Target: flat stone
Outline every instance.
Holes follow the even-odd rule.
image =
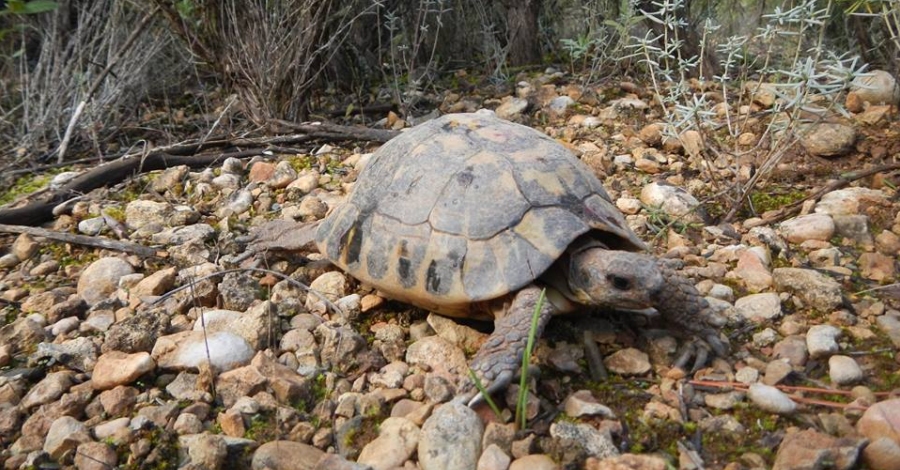
[[[744,296],[738,299],[735,303],[735,311],[744,318],[760,323],[780,317],[782,313],[780,299],[778,293],[761,293]]]
[[[597,458],[603,458],[615,456],[619,454],[618,450],[610,435],[608,430],[602,431],[591,425],[583,423],[573,423],[565,421],[558,421],[550,425],[550,435],[553,437],[562,441],[567,445],[573,445],[581,447],[589,456]]]
[[[154,346],[151,355],[160,369],[182,370],[189,369],[196,370],[200,365],[211,361],[211,365],[218,371],[227,371],[249,363],[255,353],[244,338],[230,332],[218,332],[204,336],[202,332],[187,331],[166,336],[160,337]]]
[[[532,454],[517,459],[510,464],[509,470],[558,470],[560,467],[553,459],[546,455],[542,454]]]
[[[617,351],[604,359],[604,365],[612,372],[623,375],[641,375],[645,374],[651,370],[651,366],[648,355],[642,351],[634,348],[625,348]]]
[[[777,291],[789,291],[802,300],[804,304],[823,312],[829,312],[841,306],[843,302],[840,284],[832,278],[815,270],[798,268],[777,268],[772,272]]]
[[[292,441],[280,440],[278,441],[271,441],[261,445],[254,453],[251,464],[251,470],[313,470],[318,468],[317,463],[326,453],[310,445]]]
[[[589,390],[579,390],[567,397],[563,405],[563,409],[567,416],[575,418],[585,416],[599,416],[611,419],[615,419],[615,414],[610,408],[598,402]]]
[[[830,468],[837,470],[849,470],[855,467],[861,451],[866,444],[866,440],[858,438],[838,438],[809,429],[795,432],[789,432],[784,438],[779,447],[772,470],[784,470]]]
[[[500,447],[495,444],[490,444],[483,451],[477,463],[476,470],[507,470],[509,467],[511,459]]]
[[[799,244],[809,240],[813,240],[828,241],[835,232],[835,228],[833,220],[829,215],[823,214],[809,214],[789,219],[779,224],[778,230],[785,239],[792,243]]]
[[[156,363],[147,352],[142,352],[131,354],[115,351],[111,351],[100,356],[93,370],[92,385],[95,390],[105,390],[128,384],[145,374],[155,369]]]
[[[406,362],[411,366],[419,366],[431,371],[431,373],[439,375],[448,380],[455,382],[457,378],[468,374],[468,365],[463,351],[445,339],[438,336],[428,336],[417,341],[408,347],[406,355]]]
[[[50,373],[39,382],[33,386],[21,400],[20,405],[25,408],[31,408],[56,401],[73,386],[73,381],[74,373],[70,371],[60,371]]]
[[[106,470],[117,467],[118,461],[118,457],[114,447],[102,442],[86,442],[79,445],[75,453],[74,463],[77,470]]]
[[[888,312],[876,318],[876,323],[881,331],[885,333],[889,337],[895,348],[900,349],[900,312],[895,311],[891,312]]]

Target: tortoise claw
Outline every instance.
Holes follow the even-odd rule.
[[[473,407],[481,402],[485,401],[485,394],[492,395],[497,392],[506,388],[511,384],[515,374],[510,370],[503,370],[494,379],[488,379],[484,377],[479,377],[479,381],[484,388],[484,393],[476,388],[474,382],[470,379],[465,380],[458,389],[456,401],[464,403],[469,407]]]

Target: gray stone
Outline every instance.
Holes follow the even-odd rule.
[[[213,470],[221,468],[227,457],[228,451],[226,443],[223,437],[219,435],[207,434],[199,434],[189,441],[187,452],[190,458],[190,462],[199,468]]]
[[[841,330],[831,325],[814,325],[808,331],[806,337],[807,348],[811,358],[820,358],[829,356],[839,351],[839,346],[836,340],[841,334]]]
[[[59,460],[65,455],[72,452],[81,444],[93,441],[92,440],[89,429],[82,423],[73,417],[67,416],[63,416],[53,421],[47,432],[43,447],[43,450],[49,454],[54,460]]]
[[[874,70],[855,78],[851,85],[851,91],[855,93],[862,101],[868,102],[874,105],[885,104],[892,104],[896,105],[900,100],[900,87],[892,74],[886,71],[880,70]]]
[[[641,191],[640,199],[646,206],[657,208],[670,217],[679,218],[686,222],[700,222],[701,220],[696,211],[700,204],[698,200],[685,189],[665,183],[654,182],[645,186]]]
[[[502,103],[495,111],[496,115],[501,118],[508,120],[514,120],[527,110],[529,106],[528,100],[521,98],[512,97]]]
[[[876,318],[876,323],[881,330],[889,337],[895,348],[900,349],[900,312],[896,311],[890,311]]]
[[[249,363],[255,353],[245,339],[231,332],[217,332],[205,336],[202,332],[188,331],[160,337],[154,346],[151,355],[160,369],[181,370],[189,369],[195,370],[202,364],[210,362],[214,369],[220,372],[230,370]]]
[[[778,389],[772,386],[757,383],[749,386],[747,396],[756,406],[765,411],[778,414],[791,414],[796,410],[797,406],[789,397]]]
[[[780,291],[788,290],[802,300],[804,304],[826,313],[839,307],[843,303],[840,284],[830,277],[815,270],[796,268],[777,268],[772,272],[776,288]]]
[[[134,273],[133,267],[121,258],[113,257],[106,257],[93,262],[80,274],[77,286],[77,291],[87,304],[91,306],[109,298],[111,294],[115,292],[118,287],[119,278]]]
[[[72,369],[84,372],[89,372],[94,369],[98,359],[97,348],[96,344],[90,338],[84,337],[79,337],[59,343],[40,343],[32,359],[36,360],[42,358],[52,358]]]
[[[591,425],[583,423],[575,423],[564,421],[560,421],[555,423],[551,424],[550,431],[551,436],[562,441],[568,445],[574,445],[582,448],[589,456],[602,459],[619,455],[617,448],[610,435],[608,430],[602,431]]]
[[[33,386],[21,400],[20,405],[25,408],[31,408],[52,402],[58,399],[72,387],[73,381],[74,373],[70,371],[60,371],[50,373],[39,382]]]
[[[379,434],[377,438],[367,444],[362,450],[357,460],[358,463],[371,466],[375,470],[388,470],[402,466],[404,461],[410,458],[418,446],[420,431],[418,427],[406,418],[392,417],[383,421],[379,427]]]
[[[341,273],[337,271],[330,271],[319,276],[310,283],[310,292],[307,296],[306,303],[306,309],[311,312],[316,313],[323,313],[327,311],[327,307],[320,295],[332,302],[336,302],[338,299],[347,295],[347,281],[345,276]]]
[[[792,243],[799,244],[809,240],[827,241],[831,238],[835,231],[834,221],[828,214],[816,214],[802,215],[785,221],[778,225],[778,232],[788,241]]]
[[[169,316],[162,310],[141,311],[126,319],[111,326],[106,335],[106,340],[101,347],[101,352],[118,351],[129,353],[134,353],[142,351],[150,351],[159,337],[164,333],[169,326]]]
[[[567,416],[575,418],[585,416],[599,416],[611,419],[615,419],[615,414],[610,408],[598,402],[589,390],[579,390],[567,397],[563,405],[563,409]]]
[[[852,357],[840,355],[834,355],[829,358],[829,376],[832,382],[837,385],[848,385],[856,383],[863,379],[864,373],[856,361]]]
[[[323,367],[345,371],[356,364],[356,355],[366,347],[366,340],[350,326],[331,323],[324,323],[315,328],[317,343],[321,345],[320,358]]]
[[[854,146],[857,136],[856,129],[847,125],[836,123],[819,123],[803,126],[801,139],[800,143],[811,155],[823,157],[834,157],[843,155],[849,152]]]
[[[202,223],[185,226],[175,227],[171,227],[151,235],[150,239],[154,244],[169,245],[181,245],[192,242],[204,242],[212,239],[215,235],[215,229],[210,225]]]
[[[481,442],[483,431],[483,426],[479,417],[467,406],[457,403],[448,403],[437,408],[424,424],[419,438],[418,451],[419,464],[423,470],[469,470],[476,467],[481,453]]]
[[[744,318],[756,322],[762,322],[775,319],[781,316],[782,312],[780,299],[777,293],[761,293],[757,294],[752,294],[738,299],[735,303],[735,311]]]

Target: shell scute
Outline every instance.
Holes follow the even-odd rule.
[[[612,248],[635,250],[643,245],[631,231],[596,177],[563,146],[531,128],[504,121],[489,114],[448,115],[421,125],[388,142],[379,149],[361,175],[348,201],[322,222],[316,238],[323,253],[336,264],[394,298],[442,313],[464,316],[476,314],[471,305],[501,297],[528,284],[544,273],[575,239],[585,233],[594,233]]]

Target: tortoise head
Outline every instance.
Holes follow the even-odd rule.
[[[583,304],[629,310],[636,310],[656,307],[660,292],[664,289],[665,280],[655,259],[649,256],[631,252],[592,247],[571,254],[569,265],[568,280],[569,288],[577,301]]]

